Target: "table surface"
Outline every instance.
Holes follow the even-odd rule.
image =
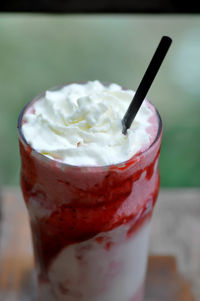
[[[150,267],[147,274],[147,291],[151,291],[149,286],[153,287],[154,283],[150,280],[159,279],[151,276],[157,274],[158,266],[160,270],[166,268],[166,264],[174,266],[173,261],[176,257],[177,269],[184,278],[179,278],[180,287],[185,287],[184,296],[177,300],[194,300],[190,295],[189,289],[184,281],[187,280],[191,288],[196,301],[200,301],[200,189],[196,189],[161,189],[155,209],[153,214],[149,250],[151,254],[168,255],[172,257],[151,257],[149,263]],[[11,187],[6,187],[1,189],[2,209],[3,213],[0,225],[1,238],[0,241],[0,283],[1,287],[5,287],[8,280],[14,285],[13,289],[17,291],[22,281],[21,277],[32,283],[29,278],[34,277],[30,272],[30,267],[32,267],[32,251],[28,220],[25,208],[19,188]],[[17,299],[16,294],[12,294],[6,299],[1,299],[2,301],[7,300],[11,301],[18,300],[23,301],[21,297]],[[170,272],[177,270],[174,268],[168,268]],[[17,235],[16,229],[20,229],[20,235]],[[6,256],[2,261],[2,254],[6,254]],[[23,300],[36,300],[28,298]],[[149,300],[158,300],[156,299],[146,298]],[[15,225],[11,222],[15,220]],[[20,263],[23,262],[23,267]]]
[[[161,189],[153,216],[152,222],[150,242],[150,253],[174,255],[176,257],[179,271],[189,280],[196,301],[200,301],[200,188],[186,189],[188,188],[180,189],[175,189]]]

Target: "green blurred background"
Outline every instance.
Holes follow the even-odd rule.
[[[91,15],[57,15],[5,14],[0,16],[0,146],[0,185],[18,185],[19,179],[20,161],[19,157],[16,126],[19,113],[25,104],[41,91],[63,83],[98,79],[102,81],[115,82],[132,89],[136,89],[162,35],[170,35],[173,39],[173,44],[155,81],[148,94],[148,99],[156,105],[162,117],[164,125],[164,134],[160,161],[161,183],[162,187],[195,187],[200,186],[200,16],[191,15]]]

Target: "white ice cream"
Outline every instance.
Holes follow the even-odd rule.
[[[24,115],[23,120],[22,131],[28,143],[36,150],[44,155],[69,164],[87,166],[115,164],[129,159],[140,150],[144,149],[149,146],[150,140],[150,134],[146,131],[150,124],[149,120],[154,113],[151,105],[145,100],[126,136],[122,134],[122,126],[121,121],[133,97],[134,92],[130,90],[123,90],[118,84],[112,84],[106,87],[98,81],[92,81],[85,84],[71,84],[59,90],[53,91],[46,91],[45,97],[36,102],[33,107],[27,110]]]
[[[146,266],[148,242],[150,223],[148,220],[133,236],[128,239],[126,235],[128,227],[127,225],[123,225],[109,232],[104,233],[84,242],[68,246],[61,251],[51,264],[48,275],[49,282],[40,284],[40,290],[41,300],[55,301],[94,301],[128,301],[132,300],[142,286],[144,279]],[[95,239],[100,236],[105,239],[100,243]],[[110,248],[106,248],[107,242],[112,242]]]

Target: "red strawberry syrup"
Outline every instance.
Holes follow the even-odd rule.
[[[135,235],[146,221],[151,217],[153,208],[155,204],[159,189],[159,179],[158,162],[160,151],[161,137],[162,131],[159,127],[157,137],[149,149],[141,153],[136,154],[133,158],[123,163],[118,164],[105,167],[79,167],[67,165],[48,158],[34,151],[26,142],[19,128],[19,132],[20,150],[22,163],[21,170],[21,185],[24,198],[29,212],[33,241],[35,257],[40,281],[48,281],[48,271],[51,264],[61,251],[68,246],[86,241],[97,236],[96,241],[100,247],[103,243],[108,252],[116,242],[110,241],[105,241],[104,233],[111,231],[122,225],[127,225],[126,239],[128,240]],[[142,300],[142,292],[142,287],[130,301],[138,301]],[[82,256],[80,253],[77,260],[82,261]]]

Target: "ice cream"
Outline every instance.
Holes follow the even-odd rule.
[[[140,232],[135,235],[134,238],[127,240],[126,234],[128,230],[128,226],[122,226],[110,232],[105,233],[103,237],[99,235],[86,241],[64,248],[55,259],[49,269],[49,282],[41,284],[41,295],[46,295],[48,301],[55,301],[52,297],[52,290],[54,295],[57,296],[57,300],[61,300],[74,301],[78,300],[85,301],[93,300],[98,301],[122,301],[124,300],[133,301],[133,297],[141,290],[144,280],[146,264],[146,256],[150,225],[148,221],[142,228]],[[65,265],[69,261],[67,269]],[[113,245],[108,244],[111,240]]]
[[[22,162],[21,175],[21,186],[29,214],[31,226],[38,279],[40,300],[59,301],[142,301],[147,254],[150,220],[159,189],[159,179],[158,164],[160,149],[162,129],[158,113],[153,106],[146,99],[126,137],[122,132],[121,120],[132,98],[134,91],[126,90],[115,84],[105,86],[97,81],[81,84],[73,84],[48,92],[37,98],[26,106],[19,119],[19,137]]]
[[[153,124],[151,118],[156,115],[154,109],[149,102],[145,100],[126,136],[122,134],[122,126],[121,121],[134,95],[134,91],[129,90],[125,90],[117,84],[104,85],[98,81],[93,81],[83,84],[72,84],[55,91],[46,91],[45,96],[35,103],[33,107],[25,113],[22,131],[28,143],[36,150],[44,155],[61,161],[68,164],[83,166],[98,166],[116,164],[128,160],[139,151],[143,150],[149,146],[154,136],[149,131]],[[157,127],[153,130],[157,133]]]

